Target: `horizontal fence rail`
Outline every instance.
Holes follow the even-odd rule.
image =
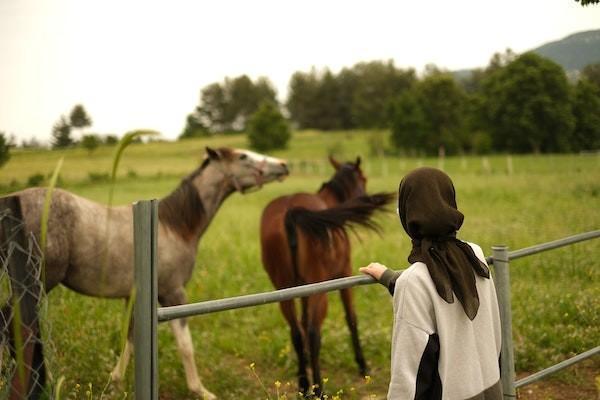
[[[546,377],[559,371],[583,360],[593,356],[600,353],[600,346],[596,347],[578,355],[554,365],[541,371],[535,373],[527,377],[522,379],[515,382],[515,389],[530,384]]]
[[[509,260],[512,260],[535,254],[557,248],[600,237],[600,230],[597,230],[575,235],[549,242],[544,243],[509,252],[508,254]],[[493,257],[486,257],[487,264],[493,264]]]
[[[377,282],[373,277],[366,276],[354,276],[269,292],[234,297],[182,305],[158,308],[158,320],[162,322],[174,319],[222,311],[273,303],[300,297],[362,285],[372,284]],[[508,253],[508,259],[511,260],[595,238],[600,236],[600,229],[572,236],[562,239],[517,250]],[[486,260],[489,264],[493,264],[493,257],[487,257]]]
[[[279,302],[296,298],[309,296],[320,293],[343,289],[361,285],[373,284],[378,282],[373,277],[364,275],[348,277],[295,287],[264,293],[247,295],[183,305],[158,308],[158,321],[165,321],[195,315],[205,314],[234,309],[256,306],[266,304]]]

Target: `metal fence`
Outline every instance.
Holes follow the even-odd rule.
[[[41,398],[45,390],[46,374],[46,365],[44,360],[42,336],[43,321],[41,321],[39,311],[45,299],[40,278],[42,263],[39,248],[33,236],[24,234],[20,203],[16,197],[0,198],[0,398],[15,400]]]
[[[154,400],[158,399],[157,326],[158,321],[164,321],[185,317],[266,304],[362,285],[373,284],[376,280],[368,276],[354,276],[270,292],[176,306],[157,308],[157,243],[157,200],[139,202],[134,204],[134,233],[136,290],[134,335],[135,339],[135,391],[137,400]],[[503,390],[505,399],[516,398],[516,389],[541,379],[600,352],[599,346],[518,381],[515,380],[510,291],[509,261],[549,250],[600,237],[600,230],[597,230],[510,252],[506,246],[494,246],[492,256],[485,259],[495,267],[495,278],[502,328],[501,375]]]

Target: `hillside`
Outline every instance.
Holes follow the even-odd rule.
[[[595,63],[600,63],[600,30],[589,31],[576,33],[559,40],[545,44],[532,50],[534,52],[550,59],[561,65],[567,71],[579,71],[587,65]]]
[[[542,56],[550,59],[563,67],[570,77],[576,77],[583,68],[589,64],[600,63],[600,29],[576,33],[559,40],[549,42],[538,47],[530,50]],[[453,71],[452,73],[456,79],[461,80],[469,79],[475,69],[462,69]],[[485,66],[480,67],[485,69]]]

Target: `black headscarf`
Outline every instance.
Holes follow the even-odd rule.
[[[479,299],[476,287],[475,274],[489,279],[489,270],[485,264],[480,261],[468,244],[457,239],[456,234],[463,222],[465,216],[457,209],[454,185],[449,176],[437,169],[424,167],[412,171],[403,178],[399,187],[398,210],[402,225],[412,240],[412,250],[408,258],[409,263],[420,262],[425,263],[439,295],[448,303],[453,303],[455,294],[469,319],[474,320],[479,307]]]

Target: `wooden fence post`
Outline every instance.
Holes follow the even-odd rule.
[[[157,336],[157,226],[158,219],[157,210],[158,200],[149,201],[139,201],[133,205],[134,225],[134,256],[135,278],[134,329],[135,375],[135,399],[140,400],[158,400],[158,359]]]

